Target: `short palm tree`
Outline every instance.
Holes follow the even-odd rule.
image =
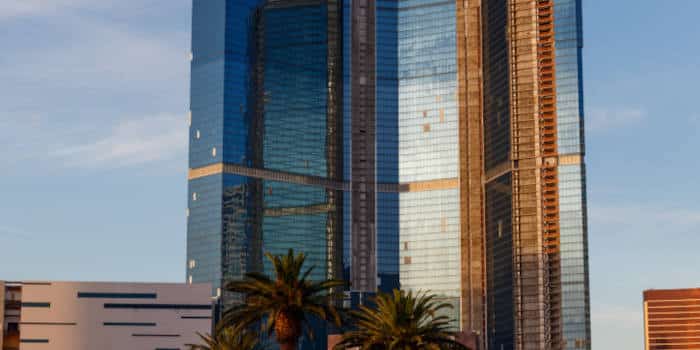
[[[250,332],[239,332],[229,327],[230,328],[221,328],[215,338],[208,334],[207,335],[197,334],[202,340],[203,344],[199,345],[191,344],[187,344],[190,350],[259,350],[263,348],[259,345],[257,336]]]
[[[373,301],[377,307],[360,306],[358,310],[351,311],[351,315],[355,320],[355,329],[344,334],[341,341],[334,349],[357,348],[361,350],[425,350],[468,349],[455,340],[456,333],[450,330],[450,317],[443,315],[438,315],[441,311],[452,308],[451,304],[436,302],[436,296],[423,293],[415,294],[394,289],[393,293],[380,293]]]
[[[228,291],[245,295],[245,300],[243,304],[232,308],[224,314],[222,324],[237,329],[244,329],[259,323],[264,326],[263,332],[274,335],[277,342],[282,350],[296,350],[305,327],[309,336],[314,337],[308,323],[311,316],[326,321],[331,321],[340,327],[341,319],[338,311],[333,305],[335,295],[333,290],[344,285],[344,281],[330,280],[315,282],[310,280],[313,266],[302,273],[302,268],[306,259],[303,253],[297,255],[290,249],[287,255],[274,256],[266,254],[274,269],[274,279],[259,273],[247,273],[244,280],[229,283],[226,287]]]

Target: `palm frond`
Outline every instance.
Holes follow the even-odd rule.
[[[226,312],[221,320],[223,326],[239,330],[245,329],[256,325],[269,334],[273,334],[278,341],[288,343],[296,342],[303,333],[311,335],[308,317],[312,316],[324,321],[331,321],[340,326],[342,322],[339,311],[333,306],[339,295],[333,290],[343,286],[345,282],[336,280],[320,281],[312,281],[311,277],[314,267],[303,270],[306,257],[303,253],[296,254],[290,249],[287,254],[279,255],[266,254],[267,258],[271,263],[274,273],[271,277],[258,273],[247,273],[242,281],[229,282],[226,286],[226,291],[238,293],[244,296],[244,302]]]
[[[344,334],[336,349],[345,349],[355,347],[365,350],[429,350],[456,349],[467,350],[465,346],[456,341],[456,334],[451,327],[452,320],[443,312],[454,307],[450,304],[439,301],[437,296],[427,293],[395,290],[391,293],[380,293],[372,300],[374,307],[363,305],[351,312],[355,324],[355,330]]]
[[[197,333],[204,344],[185,344],[191,350],[262,350],[262,346],[259,344],[257,336],[251,332],[247,331],[241,331],[230,328],[220,328],[217,332],[215,336]]]

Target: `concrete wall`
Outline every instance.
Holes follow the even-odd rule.
[[[207,284],[188,285],[182,284],[100,283],[51,282],[47,283],[24,283],[22,294],[22,311],[20,328],[21,342],[20,350],[125,350],[185,349],[186,343],[200,343],[195,332],[208,333],[211,329],[211,287]],[[78,297],[80,293],[93,293],[88,296]],[[156,309],[151,306],[143,307],[143,305],[161,305]]]

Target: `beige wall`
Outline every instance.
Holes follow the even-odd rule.
[[[195,332],[210,333],[211,319],[206,318],[194,319],[183,319],[182,316],[211,317],[211,310],[157,309],[105,309],[105,303],[133,304],[162,304],[211,305],[210,291],[211,287],[207,284],[194,285],[178,284],[108,283],[86,283],[52,282],[48,284],[38,284],[24,283],[22,297],[23,303],[32,302],[50,303],[50,307],[22,307],[21,328],[21,339],[48,339],[49,343],[22,343],[19,350],[124,350],[185,349],[186,343],[199,343]],[[77,298],[78,292],[104,293],[157,293],[157,299],[95,298]],[[126,326],[105,326],[104,322],[137,323],[155,323],[155,326],[130,325]]]

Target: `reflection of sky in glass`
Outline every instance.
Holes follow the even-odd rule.
[[[587,229],[586,220],[585,168],[580,165],[563,165],[559,167],[560,193],[560,218],[562,273],[562,307],[564,331],[568,349],[575,349],[576,342],[590,340],[590,326],[588,280]],[[589,344],[582,348],[590,348]]]
[[[559,170],[560,192],[560,221],[562,272],[562,310],[564,333],[567,349],[590,349],[590,313],[589,308],[587,230],[585,179],[585,167],[581,165],[560,165]],[[581,0],[555,0],[555,16],[557,88],[558,144],[560,154],[582,154],[584,150],[583,127],[582,65],[581,58],[582,43]]]
[[[261,75],[255,81],[250,26],[254,22],[250,10],[258,1],[209,1],[194,2],[190,168],[221,162],[252,165],[250,122],[254,116],[252,85],[261,84],[264,123],[260,126],[262,165],[268,169],[326,177],[333,162],[328,159],[327,78],[327,10],[325,5],[266,9],[262,14],[260,45]],[[376,19],[376,157],[377,183],[396,183],[458,178],[459,159],[455,4],[436,0],[378,0]],[[265,181],[232,175],[217,175],[189,181],[188,259],[196,260],[196,266],[188,270],[194,282],[212,281],[219,287],[222,274],[235,277],[248,270],[252,228],[262,230],[262,250],[283,254],[290,247],[307,252],[319,278],[326,275],[330,192],[321,188],[274,181]],[[396,287],[400,270],[403,288],[430,290],[458,301],[460,288],[459,191],[453,189],[410,193],[378,193],[377,198],[377,256],[380,288]],[[560,188],[563,301],[563,319],[568,348],[589,337],[584,166],[563,164],[560,168]],[[485,162],[487,169],[508,161],[510,148],[509,100],[507,58],[505,46],[506,24],[506,1],[493,0],[485,17],[484,54],[492,59],[484,61]],[[579,0],[556,0],[558,143],[560,154],[577,154],[583,152]],[[512,342],[512,320],[509,313],[512,282],[502,272],[513,268],[498,262],[512,259],[512,252],[497,239],[498,221],[508,227],[510,197],[499,197],[499,189],[487,189],[487,245],[493,270],[489,281],[498,321],[500,343]],[[351,0],[343,2],[343,179],[351,180],[351,43]],[[343,193],[344,267],[351,264],[351,194]],[[502,4],[503,16],[496,11]]]
[[[265,9],[263,17],[262,42],[264,74],[262,87],[264,96],[264,133],[263,148],[264,168],[269,169],[325,177],[327,173],[326,135],[327,131],[326,107],[327,103],[327,63],[326,6],[304,6],[275,9]]]
[[[399,182],[409,182],[453,178],[458,177],[458,141],[456,27],[455,4],[432,0],[409,0],[400,2],[398,42],[399,72]],[[404,289],[429,290],[434,293],[452,298],[456,305],[460,294],[459,191],[455,190],[400,193],[400,250],[401,284]],[[452,311],[456,318],[457,308]]]
[[[221,222],[222,186],[222,175],[217,175],[189,181],[189,192],[198,194],[196,200],[190,195],[188,204],[189,212],[187,224],[187,253],[188,261],[194,260],[197,264],[188,270],[188,276],[192,276],[192,282],[196,283],[205,282],[212,282],[214,289],[220,287],[221,277]]]
[[[421,181],[425,180],[458,177],[458,121],[456,95],[457,89],[456,45],[456,21],[454,4],[429,0],[400,1],[399,26],[399,137],[400,152],[399,177],[401,182]]]
[[[376,139],[376,175],[378,183],[397,183],[399,175],[399,125],[398,116],[399,108],[398,95],[399,91],[398,82],[398,2],[390,0],[379,0],[375,3],[377,8],[376,19]],[[399,195],[395,193],[378,193],[377,198],[377,221],[376,225],[377,235],[377,269],[380,280],[379,288],[383,290],[390,290],[399,286]]]
[[[325,189],[317,187],[299,185],[281,182],[263,181],[264,203],[265,214],[262,221],[263,243],[263,251],[272,253],[273,255],[286,254],[289,249],[293,249],[297,252],[304,252],[307,256],[307,267],[315,266],[314,272],[311,277],[317,280],[326,278],[327,256],[327,238],[326,228],[328,220],[328,209],[313,209],[322,208],[327,204],[327,195]],[[307,209],[306,213],[279,215],[272,214],[268,209]],[[266,258],[263,262],[266,273],[274,273],[270,264]]]
[[[248,100],[251,69],[249,61],[250,41],[248,23],[252,23],[253,8],[261,1],[255,0],[230,1],[219,0],[193,2],[191,85],[191,119],[189,167],[194,168],[224,161],[238,164],[247,159]],[[248,181],[241,177],[216,175],[189,181],[188,252],[188,262],[195,261],[195,267],[187,271],[193,282],[211,282],[215,289],[221,286],[222,272],[222,210],[225,188],[224,184],[243,186]],[[197,199],[193,200],[193,193],[197,193]],[[216,147],[217,152],[211,152]]]

